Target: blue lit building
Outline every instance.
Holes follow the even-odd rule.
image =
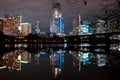
[[[63,17],[59,17],[58,20],[58,33],[64,33],[64,18]]]
[[[50,31],[51,33],[60,34],[64,34],[64,18],[62,16],[61,8],[61,4],[59,3],[54,3],[52,8],[53,12],[53,14],[52,18],[50,22]]]
[[[83,21],[82,24],[81,23],[78,27],[78,35],[82,34],[86,34],[91,32],[91,28],[90,24],[92,24],[88,21]]]
[[[70,32],[70,35],[79,35],[86,34],[93,33],[93,29],[91,25],[92,23],[88,21],[81,21],[81,17],[80,14],[78,19],[78,17],[75,19],[73,19],[73,31]]]

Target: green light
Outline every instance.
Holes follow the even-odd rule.
[[[20,60],[21,63],[23,63],[27,64],[28,62],[29,61]]]

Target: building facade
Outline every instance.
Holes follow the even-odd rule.
[[[70,35],[80,35],[85,34],[92,33],[91,28],[90,24],[91,26],[91,22],[87,21],[81,21],[81,18],[79,14],[79,17],[75,19],[73,19],[73,31],[70,32]]]
[[[51,33],[60,34],[64,34],[64,18],[62,16],[61,8],[61,4],[57,3],[54,3],[52,8],[53,12],[53,15],[51,20],[50,21],[50,31]]]
[[[0,18],[0,32],[3,32],[3,26],[4,26],[6,21],[8,21],[4,18]]]
[[[32,29],[30,28],[32,28],[30,23],[21,23],[21,26],[19,26],[20,35],[23,36],[25,36],[29,34],[30,33],[32,33]]]
[[[5,18],[0,20],[4,22],[3,23],[1,26],[2,26],[2,30],[5,35],[15,36],[18,35],[19,30],[18,32],[18,26],[20,26],[20,24],[22,21],[21,16],[19,15],[5,14]]]

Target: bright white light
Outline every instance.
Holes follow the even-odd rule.
[[[55,75],[57,75],[58,71],[57,73],[57,68],[55,68]]]
[[[18,26],[18,30],[22,31],[21,30],[21,26]]]
[[[62,17],[62,13],[61,14],[60,12],[59,17]]]
[[[118,51],[120,51],[120,48],[118,48]]]
[[[55,15],[55,18],[58,18],[58,15]]]
[[[88,58],[89,57],[88,53],[84,53],[86,54],[83,54],[83,58]]]
[[[18,60],[21,60],[21,55],[18,55]]]

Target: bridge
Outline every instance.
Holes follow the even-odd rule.
[[[64,36],[58,36],[56,35],[52,37],[44,35],[32,34],[30,34],[26,36],[9,36],[2,34],[0,34],[1,35],[0,40],[1,40],[0,42],[9,43],[11,44],[16,43],[39,43],[46,44],[50,43],[48,44],[52,44],[55,43],[53,44],[66,43],[72,44],[79,43],[89,43],[93,44],[104,43],[108,44],[111,43],[120,43],[120,32],[111,32],[109,33],[100,33],[90,34],[74,35],[66,36],[68,35]]]

